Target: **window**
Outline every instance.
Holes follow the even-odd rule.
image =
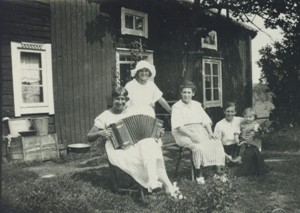
[[[201,42],[202,48],[205,48],[217,50],[217,35],[216,31],[212,31],[208,33],[207,37],[203,38],[201,38]]]
[[[116,73],[114,81],[117,83],[114,83],[118,86],[125,86],[126,83],[132,79],[131,76],[131,71],[132,67],[131,67],[134,62],[133,57],[131,54],[130,50],[125,48],[117,48],[116,59]],[[153,51],[149,50],[145,51],[146,52],[141,53],[142,57],[142,60],[145,60],[153,64]]]
[[[20,116],[23,114],[32,114],[45,113],[54,114],[53,90],[52,85],[52,73],[51,44],[43,44],[11,42],[12,67],[13,77],[14,106],[15,110],[15,116]]]
[[[133,10],[127,9],[122,7],[121,10],[121,34],[127,34],[145,37],[146,38],[148,38],[148,15],[145,13]]]
[[[221,62],[220,60],[210,59],[203,59],[203,66],[202,70],[203,78],[203,103],[205,108],[210,107],[215,107],[219,106],[222,107],[222,79]]]

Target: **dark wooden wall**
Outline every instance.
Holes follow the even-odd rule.
[[[111,94],[112,82],[112,73],[115,67],[115,52],[112,41],[108,33],[102,39],[102,47],[100,40],[96,40],[92,43],[88,40],[86,34],[87,24],[95,20],[99,13],[99,5],[85,0],[62,0],[58,1],[50,1],[51,9],[51,33],[52,43],[53,73],[55,105],[55,124],[59,140],[65,144],[86,142],[86,134],[93,124],[95,117],[101,113],[107,107],[106,96]]]
[[[105,15],[110,16],[112,26],[106,26],[101,17],[106,10],[100,12],[100,5],[91,1],[81,0],[5,0],[1,10],[3,21],[3,34],[1,54],[3,75],[2,88],[3,116],[14,117],[10,41],[45,42],[52,44],[53,74],[55,113],[50,119],[50,131],[56,131],[60,143],[68,144],[73,143],[86,142],[86,134],[93,124],[94,118],[108,107],[107,96],[110,96],[112,87],[112,74],[115,68],[115,47],[128,47],[126,43],[139,39],[131,36],[120,35],[119,28],[120,18],[119,9],[112,8],[115,13]],[[251,39],[248,32],[239,26],[226,24],[226,29],[221,28],[217,29],[219,51],[207,50],[199,48],[200,38],[194,39],[190,45],[192,49],[187,48],[184,43],[184,35],[180,34],[184,28],[191,29],[186,23],[191,23],[190,20],[186,20],[183,11],[178,10],[176,14],[169,12],[163,13],[155,8],[148,7],[149,17],[149,39],[142,39],[149,49],[154,50],[154,60],[157,70],[156,82],[165,95],[166,99],[178,99],[178,86],[182,80],[183,62],[185,56],[187,71],[183,77],[194,81],[199,88],[196,98],[202,103],[202,89],[201,72],[202,60],[204,56],[210,56],[222,58],[223,95],[223,102],[233,100],[237,102],[240,111],[244,108],[251,105],[252,98],[251,65]],[[221,107],[207,109],[215,122],[223,116]],[[99,29],[95,34],[88,28],[90,25]]]
[[[189,40],[185,40],[184,36],[180,36],[180,32],[188,32],[190,27],[185,19],[187,16],[176,14],[170,17],[173,18],[163,17],[160,12],[157,18],[154,14],[149,16],[154,23],[150,23],[151,31],[149,40],[154,51],[154,60],[157,70],[157,74],[156,81],[159,87],[164,93],[166,99],[171,100],[180,98],[179,91],[179,84],[185,79],[193,81],[196,85],[198,89],[194,98],[203,103],[202,62],[203,58],[211,58],[219,59],[222,63],[222,87],[223,105],[229,101],[234,101],[238,105],[237,109],[239,114],[244,108],[252,106],[252,82],[251,51],[251,35],[255,34],[236,23],[230,22],[223,17],[214,21],[200,23],[199,27],[206,28],[211,28],[217,32],[218,40],[218,50],[212,50],[201,47],[201,35],[191,36]],[[222,107],[212,107],[206,109],[214,122],[219,121],[224,116]],[[166,24],[162,25],[160,20],[165,20]],[[183,76],[183,71],[184,65],[186,69]],[[215,24],[212,27],[211,22]]]
[[[49,0],[40,0],[36,1],[28,0],[3,0],[1,6],[0,10],[2,21],[2,26],[1,33],[2,31],[1,48],[1,58],[2,80],[1,84],[2,88],[2,92],[1,96],[2,100],[2,116],[14,117],[14,107],[13,90],[11,52],[10,41],[21,42],[51,43],[50,32],[50,9]],[[55,132],[54,120],[54,116],[50,116],[49,123],[49,130],[51,133]],[[24,117],[30,116],[29,114]],[[5,135],[6,129],[4,133]]]

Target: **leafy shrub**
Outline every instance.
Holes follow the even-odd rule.
[[[235,189],[230,179],[228,183],[223,183],[219,181],[216,181],[210,178],[205,185],[199,185],[186,179],[181,181],[179,184],[181,189],[183,193],[186,198],[182,200],[177,201],[165,195],[163,195],[150,203],[151,208],[153,208],[155,212],[192,212],[227,212],[228,208],[233,202],[233,198],[231,194]]]
[[[300,128],[298,127],[287,127],[289,128],[285,128],[277,129],[279,128],[272,129],[267,133],[262,136],[263,148],[263,149],[270,150],[284,151],[289,150],[300,150]]]

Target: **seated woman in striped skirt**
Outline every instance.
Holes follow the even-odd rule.
[[[195,94],[195,86],[191,81],[187,81],[182,85],[180,86],[181,100],[177,101],[172,107],[171,121],[172,129],[172,133],[178,145],[190,149],[192,153],[193,162],[195,167],[195,175],[198,184],[206,184],[201,170],[201,166],[205,167],[208,166],[217,166],[217,173],[215,177],[226,183],[227,179],[226,176],[221,173],[221,166],[225,166],[225,154],[224,149],[220,140],[216,140],[211,128],[212,123],[210,117],[206,113],[199,102],[192,100],[192,98]]]

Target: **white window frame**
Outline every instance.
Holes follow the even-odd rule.
[[[223,107],[223,101],[222,82],[222,61],[218,59],[203,58],[202,63],[202,76],[203,94],[203,102],[204,108],[215,107]],[[206,78],[205,71],[205,65],[206,63],[210,64],[211,68],[211,72],[212,70],[212,66],[213,64],[217,64],[218,66],[218,84],[219,96],[219,100],[215,100],[209,101],[206,100],[206,93],[205,76]],[[211,83],[211,89],[213,87],[213,83]],[[212,100],[213,98],[213,94],[211,94]],[[211,78],[213,78],[213,75],[209,75],[211,76]],[[213,80],[211,79],[211,82],[213,82]],[[212,91],[213,93],[213,88]]]
[[[120,56],[130,56],[131,54],[130,49],[126,48],[116,48],[116,75],[118,78],[117,86],[120,86],[120,75],[121,77],[120,70],[120,64],[131,64],[135,62],[133,61],[120,61]],[[141,54],[144,59],[145,60],[152,64],[154,63],[153,59],[153,55],[154,51],[150,50],[146,50],[145,52],[141,53]]]
[[[121,34],[127,34],[132,35],[139,36],[143,37],[148,38],[148,14],[143,12],[133,10],[122,7],[121,10]],[[126,28],[125,23],[125,15],[127,14],[133,16],[135,16],[142,17],[144,21],[143,26],[143,31],[132,29]],[[135,21],[134,24],[133,29],[135,26]]]
[[[217,32],[215,31],[211,31],[208,33],[208,37],[210,35],[214,35],[215,40],[215,44],[213,45],[206,43],[205,42],[205,38],[201,38],[201,44],[202,48],[204,48],[218,50],[218,45]]]
[[[54,105],[53,90],[52,67],[52,63],[51,44],[43,44],[23,42],[11,42],[12,71],[13,81],[14,107],[16,117],[26,114],[38,114],[43,113],[54,114]],[[37,53],[41,54],[42,71],[43,85],[43,103],[23,103],[22,93],[21,74],[21,52],[33,53]]]

